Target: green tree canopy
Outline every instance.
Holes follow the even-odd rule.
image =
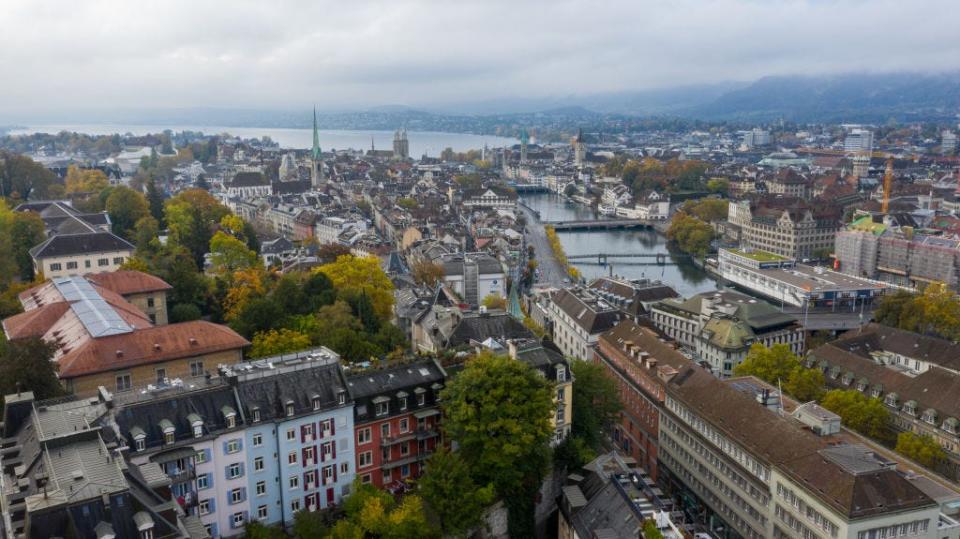
[[[603,366],[588,361],[571,361],[571,368],[575,382],[573,386],[572,435],[584,441],[588,447],[596,451],[600,450],[604,438],[602,433],[610,431],[622,408],[616,384],[610,377]]]
[[[902,432],[898,434],[895,450],[899,453],[926,467],[931,468],[946,458],[946,454],[942,447],[934,438],[929,435],[918,435],[912,432]]]
[[[269,330],[265,332],[260,332],[255,334],[252,340],[252,348],[250,353],[250,357],[255,358],[259,358],[305,350],[311,347],[311,341],[309,336],[293,330],[282,328],[278,330]]]
[[[130,240],[134,239],[136,232],[136,225],[140,219],[150,216],[149,206],[145,197],[140,193],[123,185],[112,188],[105,202],[105,208],[111,220],[113,232],[118,235]]]
[[[849,390],[831,390],[826,393],[821,402],[823,407],[839,415],[843,424],[867,436],[882,440],[889,438],[890,432],[888,422],[890,413],[879,399],[868,397],[853,388]]]
[[[784,391],[800,401],[810,401],[815,400],[823,394],[824,381],[822,373],[818,370],[804,368],[799,357],[792,353],[789,346],[785,344],[777,344],[769,348],[760,343],[755,343],[750,349],[744,361],[733,369],[736,376],[754,376],[775,386],[781,386]]]
[[[418,480],[418,491],[427,506],[429,514],[433,515],[444,535],[450,537],[459,537],[480,524],[485,509],[493,500],[495,495],[492,485],[481,487],[474,482],[469,466],[458,454],[441,447],[427,462],[425,474]]]
[[[666,234],[667,238],[675,242],[678,247],[685,252],[701,257],[709,251],[711,242],[714,236],[714,230],[710,225],[703,221],[680,210],[672,218]]]
[[[7,395],[22,391],[33,391],[35,400],[40,400],[60,395],[64,393],[57,377],[56,365],[52,360],[57,347],[38,338],[32,337],[5,343],[0,358],[0,394]]]
[[[340,295],[352,293],[363,293],[367,295],[372,303],[374,311],[380,320],[389,320],[392,316],[392,310],[394,298],[392,281],[386,275],[380,265],[379,259],[372,257],[355,257],[351,255],[339,256],[336,261],[319,267],[318,271],[327,275]]]
[[[259,264],[259,260],[255,252],[249,249],[244,241],[218,230],[213,236],[210,242],[211,263],[213,271],[219,273],[228,273],[253,267]]]

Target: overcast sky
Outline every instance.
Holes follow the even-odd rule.
[[[0,0],[0,113],[76,108],[201,106],[296,109],[315,103],[327,110],[397,104],[424,106],[508,97],[553,96],[676,86],[700,82],[745,81],[768,75],[900,70],[955,70],[960,68],[960,0],[715,0],[571,0],[531,1],[522,0],[256,1]]]

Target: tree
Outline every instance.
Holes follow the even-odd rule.
[[[683,211],[703,221],[708,222],[718,221],[726,219],[728,215],[728,206],[729,204],[727,200],[711,198],[706,198],[696,201],[687,201],[683,207]]]
[[[109,215],[114,233],[127,239],[133,239],[136,232],[136,225],[140,219],[150,216],[149,206],[145,197],[140,193],[124,186],[118,186],[112,189],[105,203],[105,208]]]
[[[315,316],[298,320],[301,325],[296,329],[311,336],[312,343],[326,346],[337,352],[345,361],[364,361],[383,352],[364,331],[363,323],[353,313],[349,304],[342,300],[338,300],[335,304],[321,307]]]
[[[156,183],[153,177],[150,177],[147,182],[146,187],[147,193],[146,197],[148,202],[150,213],[159,224],[160,228],[162,228],[164,224],[164,197],[162,192],[157,188]]]
[[[409,197],[401,197],[396,200],[397,205],[404,209],[411,210],[418,208],[419,204],[415,198]]]
[[[416,495],[407,495],[398,504],[390,494],[369,484],[361,484],[358,479],[353,486],[353,492],[344,502],[344,510],[346,517],[336,523],[328,537],[337,538],[353,538],[362,539],[368,537],[390,539],[413,539],[438,537],[437,531],[426,519],[421,498]]]
[[[554,448],[553,460],[556,468],[567,470],[575,470],[580,468],[589,462],[596,458],[596,453],[582,438],[571,435],[566,437],[563,441]]]
[[[224,206],[206,191],[198,189],[191,189],[182,192],[165,203],[164,218],[169,230],[169,240],[188,249],[193,257],[197,267],[202,267],[204,260],[204,255],[207,251],[213,234],[213,229],[225,215],[230,214],[229,209]]]
[[[729,179],[723,178],[713,178],[708,180],[706,186],[708,190],[712,193],[723,195],[727,195],[729,191],[730,183]]]
[[[42,165],[25,156],[0,150],[0,197],[5,197],[12,200],[21,201],[33,199],[41,199],[47,197],[50,189],[55,185],[59,185],[55,174]]]
[[[898,433],[895,451],[907,457],[928,468],[931,468],[946,458],[946,454],[941,446],[934,438],[929,435],[918,435],[910,431]]]
[[[769,348],[760,343],[755,343],[751,347],[742,363],[734,367],[734,374],[738,376],[754,376],[774,385],[786,380],[794,370],[801,367],[799,358],[792,353],[788,345],[784,344],[777,344]]]
[[[173,306],[170,310],[170,322],[175,323],[197,320],[201,318],[202,314],[199,308],[195,304],[189,303],[181,303]]]
[[[244,535],[245,539],[286,539],[286,534],[278,527],[268,526],[256,521],[252,521],[247,523],[244,528]]]
[[[256,333],[252,340],[252,348],[250,354],[251,357],[258,358],[294,352],[307,349],[311,347],[311,341],[309,336],[294,330],[282,328],[278,330],[272,330]]]
[[[553,411],[553,386],[525,363],[484,352],[467,362],[465,368],[443,391],[443,399],[446,403],[445,429],[449,438],[457,441],[464,459],[474,472],[475,480],[481,484],[493,484],[499,496],[506,500],[509,512],[509,530],[512,537],[532,536],[534,502],[548,459],[548,443],[553,431],[550,421]]]
[[[884,440],[889,438],[889,430],[888,426],[889,412],[879,399],[868,397],[855,389],[843,390],[829,390],[824,396],[821,402],[823,407],[841,416],[842,423],[847,426],[869,437]]]
[[[482,301],[482,305],[488,309],[505,309],[507,304],[506,299],[496,294],[491,294],[484,297]]]
[[[655,520],[649,519],[644,520],[642,527],[642,533],[643,539],[663,539],[663,534],[659,529]]]
[[[575,382],[572,391],[573,408],[571,433],[573,437],[583,440],[586,445],[595,451],[601,451],[604,432],[609,430],[616,421],[622,408],[617,387],[603,366],[588,361],[571,361],[571,367]]]
[[[481,523],[484,510],[494,499],[494,492],[492,484],[482,487],[474,483],[469,466],[458,454],[442,447],[426,462],[426,471],[418,482],[418,491],[445,536],[461,536]]]
[[[57,346],[46,342],[37,337],[16,340],[6,343],[5,348],[0,356],[0,394],[7,395],[23,391],[32,391],[36,400],[41,400],[60,395],[64,392],[58,381],[56,365],[52,360]]]
[[[317,255],[321,262],[325,264],[334,262],[341,256],[351,256],[351,249],[347,246],[336,243],[327,243],[319,246],[317,253]]]
[[[413,278],[418,285],[434,288],[443,280],[444,272],[443,266],[428,260],[418,260],[412,266],[411,270]]]
[[[135,232],[133,237],[133,241],[136,246],[136,251],[137,255],[144,255],[157,252],[161,247],[159,240],[159,226],[156,220],[152,216],[148,215],[137,221],[134,228]]]
[[[680,210],[672,218],[666,235],[669,240],[674,241],[679,248],[685,252],[701,257],[705,255],[710,249],[710,244],[714,234],[713,228],[708,224]]]
[[[46,240],[44,222],[37,213],[30,211],[25,212],[14,212],[12,219],[12,225],[10,229],[10,251],[17,267],[19,276],[22,281],[31,281],[34,277],[34,270],[33,261],[29,250]]]
[[[258,266],[259,260],[255,252],[249,249],[242,240],[218,230],[213,236],[210,242],[211,263],[213,271],[219,273],[233,272]]]
[[[784,391],[800,401],[806,402],[818,400],[824,393],[825,381],[823,374],[819,369],[807,369],[802,367],[798,367],[791,372],[782,387]]]
[[[79,193],[89,193],[98,194],[109,186],[109,180],[105,174],[101,171],[96,169],[81,169],[75,165],[70,165],[65,179],[66,194]]]
[[[393,284],[381,268],[379,259],[372,257],[355,257],[351,255],[339,256],[336,261],[319,267],[318,271],[327,275],[341,296],[346,293],[364,293],[369,297],[378,318],[385,321],[392,317],[393,295]]]

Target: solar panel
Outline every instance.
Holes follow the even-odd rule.
[[[87,280],[81,277],[65,277],[52,280],[54,284],[63,296],[66,301],[70,303],[70,307],[90,335],[94,338],[133,332],[133,328],[127,324],[111,305],[105,301]]]

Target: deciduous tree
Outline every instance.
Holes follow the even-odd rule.
[[[444,275],[444,271],[443,266],[428,260],[418,260],[412,265],[411,269],[412,275],[416,283],[422,286],[426,286],[432,288],[436,287],[443,279]]]
[[[430,514],[435,518],[444,535],[450,537],[459,537],[478,525],[481,521],[484,510],[494,500],[494,490],[492,485],[480,486],[474,482],[469,466],[458,454],[441,447],[427,462],[426,471],[418,482],[418,491],[426,504]]]
[[[264,357],[294,352],[307,349],[311,347],[311,341],[309,336],[293,330],[280,328],[279,330],[272,330],[256,333],[252,340],[252,348],[250,354],[251,357],[256,358]]]
[[[847,426],[861,433],[870,437],[883,440],[891,437],[888,422],[890,413],[879,399],[868,397],[859,391],[852,389],[850,390],[831,390],[824,395],[821,405],[825,408],[841,416],[842,423]]]
[[[135,239],[136,231],[136,225],[140,219],[150,216],[149,206],[145,197],[140,193],[124,186],[117,186],[112,189],[105,203],[105,208],[111,220],[113,232],[129,240]]]
[[[928,435],[918,435],[912,432],[902,432],[898,434],[895,449],[897,452],[909,458],[926,467],[930,468],[946,458],[946,454],[938,442]]]
[[[96,169],[81,169],[75,165],[70,165],[65,179],[66,194],[79,193],[88,193],[97,194],[109,186],[109,180],[105,174],[101,171]]]
[[[575,380],[573,387],[572,436],[583,440],[592,450],[599,451],[604,438],[603,433],[610,430],[622,408],[616,384],[601,365],[586,361],[572,361],[571,369]]]
[[[20,280],[30,282],[34,277],[33,259],[30,254],[30,250],[41,243],[46,239],[44,223],[38,214],[31,211],[26,212],[14,212],[10,232],[11,253],[17,267]]]
[[[259,266],[259,260],[255,252],[249,249],[242,240],[218,230],[213,236],[210,242],[210,247],[212,270],[218,273],[227,273]]]
[[[0,394],[7,395],[21,391],[32,391],[36,400],[40,400],[60,395],[64,392],[58,381],[56,365],[52,360],[57,346],[46,342],[39,338],[33,337],[6,343],[0,358]]]
[[[393,284],[381,268],[379,260],[374,257],[355,257],[351,255],[345,255],[337,258],[335,262],[323,265],[318,270],[328,276],[341,296],[350,293],[358,294],[362,292],[369,297],[377,317],[384,321],[389,320],[392,315],[393,298]]]

